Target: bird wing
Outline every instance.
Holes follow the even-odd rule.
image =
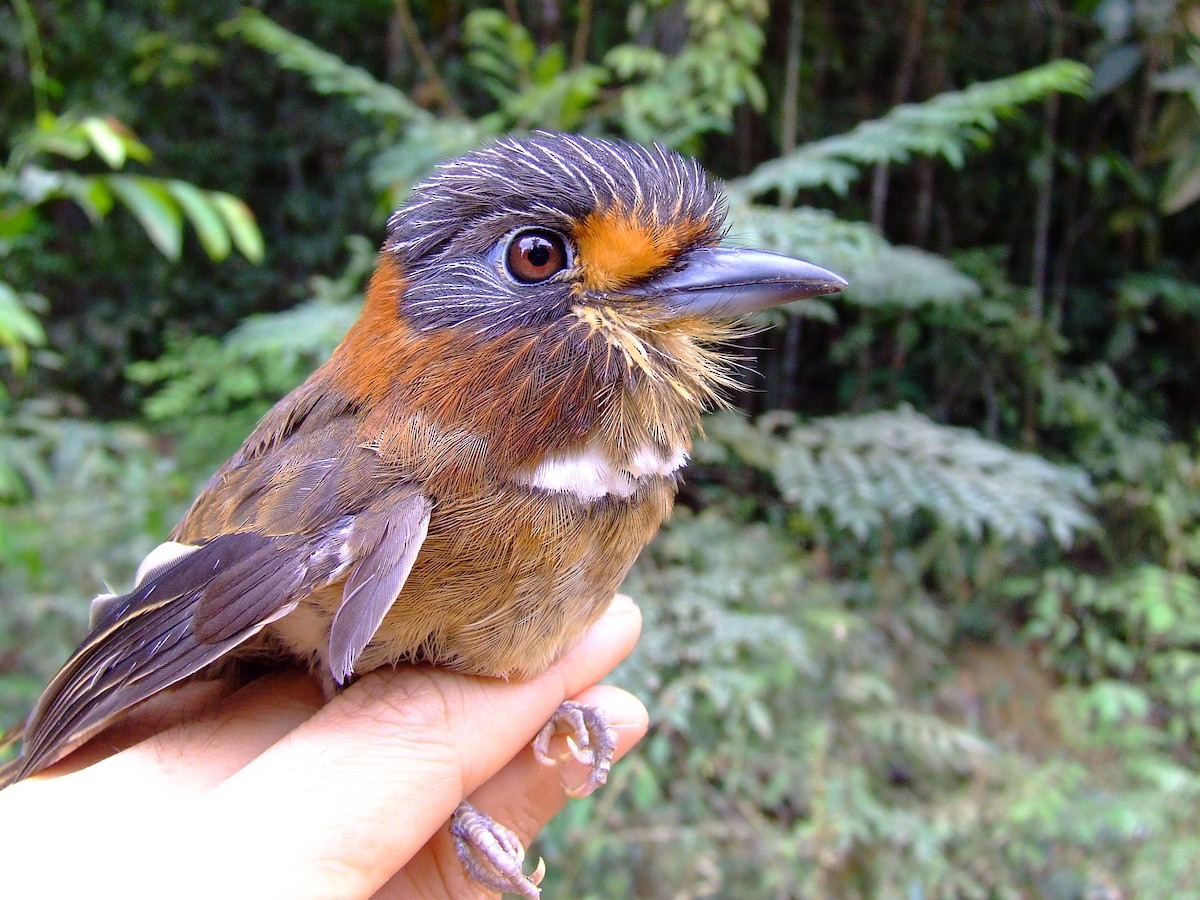
[[[326,659],[334,679],[341,685],[353,674],[355,662],[373,636],[400,593],[427,534],[433,505],[423,496],[417,495],[390,505],[387,510],[373,510],[357,519],[349,544],[349,556],[357,560],[344,585],[341,603],[332,622]]]
[[[47,767],[106,726],[114,716],[213,662],[292,609],[316,581],[328,576],[329,563],[310,541],[272,539],[253,533],[234,533],[215,538],[125,595],[110,599],[99,613],[93,628],[46,689],[26,723],[18,779]],[[207,622],[201,638],[196,613],[201,605],[219,598],[231,599],[230,614]]]
[[[332,399],[324,389],[315,403],[306,396],[311,386],[306,384],[272,411],[229,464],[213,477],[172,537],[184,541],[234,528],[251,528],[260,533],[274,535],[321,533],[333,522],[346,522],[339,558],[345,566],[337,574],[346,576],[342,599],[333,621],[324,658],[336,683],[344,683],[353,673],[354,663],[369,642],[398,595],[413,566],[426,535],[433,505],[410,470],[383,462],[368,441],[363,442],[354,409]],[[205,638],[210,623],[234,615],[237,605],[218,598],[204,601],[197,610],[197,631]]]
[[[0,786],[44,769],[101,730],[121,712],[212,663],[293,610],[302,599],[319,588],[344,578],[343,600],[333,622],[326,659],[336,680],[343,683],[400,591],[416,559],[428,527],[432,504],[410,478],[383,463],[357,439],[354,417],[340,407],[324,414],[317,403],[297,414],[296,403],[304,400],[304,387],[273,410],[234,458],[214,476],[172,536],[174,559],[150,562],[137,586],[126,595],[98,597],[89,634],[46,689],[26,723],[21,757],[0,772]]]

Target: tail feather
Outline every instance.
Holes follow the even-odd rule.
[[[29,776],[53,764],[109,725],[115,717],[143,700],[215,662],[269,624],[291,611],[302,596],[330,577],[337,553],[319,552],[326,547],[313,547],[321,538],[272,537],[244,532],[219,536],[170,565],[153,572],[129,594],[109,599],[96,618],[95,626],[46,689],[24,726],[4,738],[10,744],[23,737],[22,754],[0,766],[0,788]],[[205,621],[204,609],[221,611],[218,627]],[[265,585],[262,572],[277,575]]]

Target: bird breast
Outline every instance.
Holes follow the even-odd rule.
[[[674,476],[644,478],[630,498],[606,497],[584,502],[571,491],[557,491],[517,484],[437,499],[422,549],[402,591],[355,666],[361,672],[401,661],[419,661],[482,676],[527,677],[543,671],[604,611],[641,549],[651,540],[672,508],[676,487]],[[342,582],[336,582],[306,598],[291,615],[270,626],[274,636],[298,656],[311,658],[313,647],[320,648],[342,598]]]

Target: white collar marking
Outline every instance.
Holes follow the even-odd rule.
[[[580,500],[591,502],[610,496],[627,499],[635,493],[643,480],[652,477],[666,477],[676,472],[688,462],[686,450],[677,447],[667,459],[652,447],[646,446],[636,450],[625,466],[618,466],[593,449],[580,453],[546,458],[532,474],[521,479],[526,486],[557,493],[568,493]]]

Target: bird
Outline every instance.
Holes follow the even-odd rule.
[[[725,402],[738,383],[729,343],[753,311],[844,289],[846,281],[821,266],[770,252],[725,246],[727,205],[721,186],[694,160],[658,145],[543,131],[500,138],[438,166],[390,218],[360,316],[326,362],[270,410],[231,458],[211,477],[167,540],[140,565],[132,591],[94,599],[89,632],[43,693],[24,724],[21,753],[0,771],[0,786],[28,777],[59,760],[141,701],[181,681],[227,672],[236,660],[290,660],[308,667],[332,693],[377,667],[417,662],[481,676],[524,679],[544,671],[603,612],[639,553],[669,515],[704,412]],[[538,897],[540,873],[524,874],[520,842],[499,823],[465,803],[451,823],[455,844],[471,877],[494,889]],[[591,767],[587,790],[604,782],[616,737],[597,710],[565,703],[534,743],[544,761],[550,735],[563,731]]]

